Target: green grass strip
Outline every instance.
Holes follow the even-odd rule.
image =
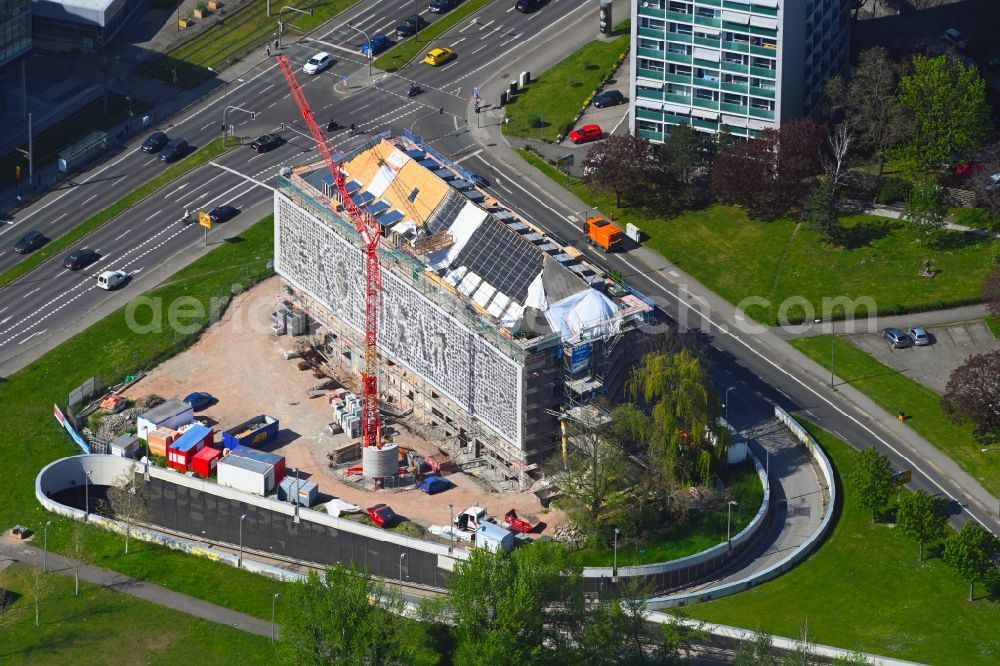
[[[994,336],[1000,340],[1000,317],[988,316],[986,318],[986,322]]]
[[[74,595],[74,577],[51,572],[43,578],[44,591],[40,599],[39,612],[40,626],[36,627],[32,596],[35,584],[35,569],[25,563],[15,563],[0,572],[0,586],[17,595],[9,608],[5,609],[0,656],[11,663],[60,664],[173,664],[189,662],[195,654],[199,663],[216,664],[264,665],[274,662],[275,650],[268,637],[253,635],[235,628],[201,619],[114,590],[81,581],[79,596]]]
[[[86,236],[124,212],[147,198],[175,180],[223,154],[228,148],[223,146],[222,139],[215,139],[132,192],[110,206],[96,213],[62,236],[53,240],[37,251],[33,253],[15,266],[0,274],[0,288],[9,284],[26,274],[50,258],[65,251]]]
[[[555,141],[557,136],[566,134],[572,129],[577,115],[589,105],[596,91],[608,78],[612,77],[616,69],[628,54],[630,37],[627,33],[609,41],[595,40],[540,75],[518,93],[507,107],[509,122],[503,125],[505,135],[549,141]]]
[[[273,256],[273,222],[270,216],[174,274],[165,284],[141,296],[145,302],[159,305],[164,326],[151,333],[139,333],[130,329],[125,307],[113,313],[0,383],[0,438],[8,459],[0,489],[0,525],[26,524],[39,533],[46,521],[53,520],[47,536],[50,549],[65,553],[71,542],[74,521],[46,512],[34,497],[34,479],[42,467],[53,460],[81,452],[52,417],[53,403],[66,406],[69,391],[91,377],[98,377],[109,386],[140,370],[149,370],[196,342],[202,330],[220,317],[233,294],[273,274],[266,264]],[[124,555],[124,538],[96,527],[84,526],[91,562],[111,569],[262,618],[270,618],[272,593],[282,590],[280,582],[148,543],[132,541],[129,555]],[[169,307],[178,302],[186,303],[177,329],[167,326]],[[145,324],[153,318],[145,305],[136,312],[136,321]]]
[[[283,2],[271,2],[271,17],[266,14],[267,3],[263,1],[252,2],[230,15],[226,16],[206,31],[171,50],[144,68],[143,74],[169,83],[173,82],[173,70],[177,71],[177,85],[184,88],[192,88],[212,78],[256,50],[263,50],[267,44],[274,40],[277,29],[279,13],[284,24],[282,40],[285,43],[313,30],[355,3],[355,0],[288,0]],[[312,16],[289,10],[281,11],[283,6],[312,12]],[[209,66],[216,72],[208,71]]]
[[[981,450],[988,445],[980,441],[973,435],[973,427],[966,423],[956,425],[946,416],[940,404],[940,396],[930,389],[878,361],[849,342],[839,337],[833,340],[834,373],[839,379],[850,384],[873,400],[890,414],[905,413],[907,425],[930,442],[977,480],[994,496],[1000,496],[1000,450],[989,448],[985,453]],[[825,335],[793,340],[791,344],[828,370],[831,362],[831,336]]]
[[[422,30],[414,37],[408,38],[398,43],[373,61],[373,66],[388,72],[394,72],[406,65],[411,60],[420,53],[431,48],[432,42],[453,26],[490,4],[494,0],[468,0],[455,9],[449,12]],[[451,45],[445,42],[433,46],[438,47],[446,47]],[[461,54],[456,51],[457,56],[461,58]]]
[[[849,478],[857,453],[830,433],[805,423],[831,460],[838,477],[838,519],[833,532],[817,552],[787,574],[742,593],[715,601],[687,607],[685,611],[696,619],[769,632],[773,634],[798,639],[806,626],[812,642],[930,664],[993,664],[1000,653],[1000,606],[995,599],[985,599],[980,585],[975,603],[966,602],[968,585],[940,560],[939,543],[925,549],[925,563],[917,563],[917,545],[885,523],[871,524],[871,514],[859,506],[850,486],[845,490],[840,479]]]

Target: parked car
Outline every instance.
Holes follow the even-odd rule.
[[[188,152],[188,143],[183,139],[173,139],[168,142],[160,152],[160,159],[165,162],[172,162],[182,158]]]
[[[398,24],[396,28],[396,34],[400,37],[408,37],[414,35],[420,30],[430,24],[422,17],[418,15],[412,15]]]
[[[931,338],[927,331],[922,327],[912,327],[906,330],[908,335],[916,346],[926,346],[931,344]]]
[[[438,66],[446,62],[452,58],[454,54],[450,48],[435,48],[428,52],[424,58],[423,62],[432,66]]]
[[[200,411],[206,408],[215,402],[215,398],[210,393],[204,392],[192,392],[183,399],[183,402],[187,403],[196,411]]]
[[[92,264],[98,260],[99,256],[93,249],[83,248],[74,251],[64,259],[64,267],[75,271],[86,267]]]
[[[367,509],[367,513],[374,524],[380,527],[389,527],[395,521],[397,516],[391,508],[386,503],[380,503]]]
[[[209,212],[209,216],[213,225],[216,224],[225,222],[231,219],[240,213],[239,209],[230,205],[223,205],[213,209]]]
[[[619,105],[626,101],[624,96],[619,90],[608,90],[600,93],[593,98],[592,103],[597,108],[602,108]]]
[[[574,130],[569,133],[569,137],[574,144],[576,144],[593,141],[599,139],[603,136],[603,130],[598,124],[589,124]]]
[[[882,330],[881,335],[893,348],[904,348],[909,346],[912,342],[910,337],[904,332],[897,328],[890,327]]]
[[[123,271],[106,271],[97,276],[97,281],[98,287],[110,291],[127,282],[129,275]]]
[[[365,56],[373,56],[389,48],[392,44],[387,35],[383,34],[377,34],[372,36],[371,40],[362,45],[361,50],[361,54]]]
[[[35,231],[31,231],[19,240],[13,247],[13,251],[20,254],[25,254],[34,250],[42,246],[47,240],[41,232]]]
[[[326,52],[319,52],[307,61],[302,70],[305,74],[312,75],[318,74],[330,66],[333,61],[331,55]]]
[[[447,490],[452,486],[451,482],[444,478],[439,476],[428,476],[419,484],[419,489],[424,492],[431,495]]]
[[[460,0],[431,0],[429,7],[429,11],[433,13],[444,13],[455,7],[459,4]]]
[[[540,9],[544,3],[544,0],[518,0],[515,4],[515,9],[520,12],[525,13],[529,13]]]
[[[258,153],[262,153],[267,152],[281,145],[282,139],[278,134],[265,134],[255,139],[250,145],[251,148]]]
[[[151,134],[143,143],[141,147],[141,152],[151,153],[155,153],[161,150],[169,142],[169,138],[165,132],[157,131]]]

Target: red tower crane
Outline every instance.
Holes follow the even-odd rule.
[[[362,412],[364,447],[375,446],[382,448],[381,421],[378,414],[377,343],[377,311],[381,294],[381,272],[377,250],[381,236],[378,223],[366,206],[359,206],[353,199],[347,189],[345,175],[339,165],[335,164],[324,134],[318,125],[287,57],[280,54],[277,59],[301,114],[313,137],[318,150],[325,160],[334,182],[341,203],[347,211],[365,246],[366,258],[365,285],[366,296],[365,309],[365,368],[362,378],[363,389]]]

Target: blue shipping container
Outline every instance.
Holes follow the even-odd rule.
[[[260,444],[269,440],[277,435],[279,427],[278,421],[272,417],[262,414],[223,432],[223,447],[234,449],[240,446],[250,446]]]

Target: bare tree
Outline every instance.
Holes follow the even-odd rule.
[[[827,138],[828,151],[822,155],[823,166],[830,178],[830,186],[835,197],[838,189],[842,184],[846,172],[847,160],[854,138],[854,132],[849,124],[845,122],[832,127],[828,133]]]
[[[79,596],[79,583],[80,571],[87,563],[90,554],[85,542],[83,530],[82,526],[78,523],[74,523],[74,530],[69,552],[66,556],[71,569],[73,570],[75,587],[75,596]]]
[[[108,488],[108,507],[113,517],[125,524],[125,554],[128,554],[129,541],[134,525],[148,515],[150,500],[149,492],[145,483],[137,479],[138,467],[133,461],[126,470],[117,478],[112,486]]]

